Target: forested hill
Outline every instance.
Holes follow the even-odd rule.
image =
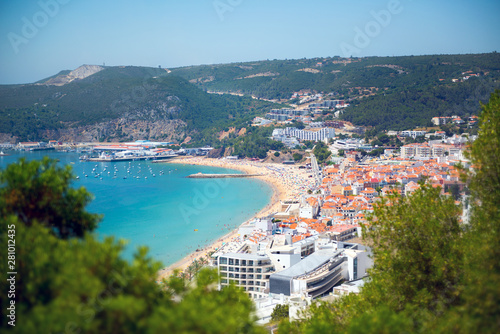
[[[457,115],[464,117],[477,113],[480,101],[487,101],[491,92],[500,86],[500,56],[497,52],[488,54],[350,58],[337,57],[293,60],[277,60],[164,69],[128,66],[110,67],[84,65],[72,71],[64,71],[33,84],[17,85],[0,85],[0,140],[39,140],[50,139],[88,141],[151,139],[171,140],[179,142],[190,136],[196,142],[213,142],[222,129],[246,127],[254,116],[263,114],[275,105],[250,96],[296,104],[299,99],[291,99],[293,92],[323,93],[325,98],[345,100],[351,104],[340,117],[357,125],[372,126],[376,131],[389,129],[402,130],[429,125],[431,117]],[[209,94],[209,92],[226,92],[247,96]]]
[[[63,71],[57,75],[34,84],[20,85],[0,85],[0,133],[10,134],[21,140],[32,140],[53,139],[62,135],[90,140],[167,139],[181,140],[184,136],[200,137],[221,128],[246,125],[255,115],[263,112],[263,108],[269,109],[269,103],[245,97],[208,94],[186,80],[159,68],[129,67],[95,67],[83,66],[74,71]],[[93,138],[79,137],[79,133],[94,133]],[[152,128],[162,126],[152,133]]]
[[[266,99],[289,99],[293,93],[302,90],[309,90],[317,92],[335,92],[348,98],[358,95],[360,89],[388,89],[416,87],[424,87],[428,85],[449,85],[452,79],[458,79],[464,76],[463,72],[486,73],[497,78],[500,70],[500,54],[495,52],[486,54],[382,57],[350,58],[333,57],[289,60],[272,60],[238,63],[194,66],[171,69],[173,74],[180,76],[209,91],[221,91],[247,94]]]
[[[344,58],[337,57],[290,60],[272,60],[253,62],[186,67],[171,70],[173,74],[181,76],[207,91],[217,91],[247,94],[266,99],[279,99],[289,101],[293,93],[301,91],[305,92],[330,94],[330,98],[347,100],[352,104],[341,117],[358,125],[375,126],[382,130],[388,129],[401,130],[428,125],[432,117],[451,115],[467,116],[476,113],[479,108],[479,101],[486,102],[491,92],[500,87],[500,54],[495,52],[486,54],[388,57]]]

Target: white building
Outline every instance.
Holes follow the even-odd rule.
[[[367,275],[367,270],[373,266],[373,259],[370,258],[370,254],[365,250],[350,249],[346,249],[344,252],[347,258],[346,265],[347,263],[347,269],[345,272],[347,281],[351,281],[356,280],[363,277]]]
[[[283,142],[286,146],[290,147],[294,147],[299,144],[298,140],[307,140],[316,142],[330,139],[335,137],[335,129],[326,127],[314,129],[306,130],[301,130],[292,127],[288,127],[284,129],[274,129],[272,135],[272,139],[278,141]]]
[[[343,263],[345,259],[339,251],[334,254],[314,254],[307,257],[295,265],[278,273],[272,274],[269,281],[270,289],[270,293],[275,294],[283,294],[286,296],[306,296],[314,298],[319,297],[333,290],[333,286],[342,280]]]
[[[403,131],[401,132],[401,136],[406,137],[411,137],[415,139],[416,137],[421,136],[426,136],[424,135],[428,132],[424,131],[413,131],[407,130],[409,131]]]
[[[230,284],[231,282],[238,286],[243,288],[247,292],[251,298],[264,298],[269,292],[269,278],[271,273],[275,271],[274,265],[271,260],[267,255],[261,254],[231,253],[218,256],[217,263],[218,271],[221,277],[220,282],[221,288]]]

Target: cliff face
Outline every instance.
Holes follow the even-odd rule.
[[[185,133],[186,124],[179,120],[161,120],[153,122],[141,120],[136,120],[132,121],[123,119],[116,119],[105,122],[102,122],[94,125],[74,127],[69,126],[65,129],[51,130],[47,130],[40,134],[41,140],[56,140],[64,142],[73,142],[122,141],[149,140],[170,141],[177,141],[181,140]]]
[[[43,83],[43,84],[47,85],[51,85],[60,86],[67,84],[77,79],[83,79],[92,75],[104,69],[105,68],[97,65],[83,65],[65,75],[60,75],[54,78],[52,78]]]
[[[14,136],[8,133],[0,133],[0,143],[10,143],[14,144],[18,142],[19,141],[17,136]]]

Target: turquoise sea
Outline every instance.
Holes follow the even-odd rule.
[[[104,163],[88,162],[79,162],[79,154],[53,151],[25,152],[9,152],[12,155],[0,157],[0,168],[4,168],[10,163],[23,156],[29,159],[40,159],[45,155],[55,159],[59,159],[61,164],[72,165],[74,174],[80,178],[73,185],[86,187],[95,197],[87,210],[105,215],[97,230],[99,238],[109,236],[129,240],[123,256],[129,260],[138,246],[148,246],[152,257],[166,265],[172,264],[190,253],[211,243],[253,216],[270,202],[273,190],[264,182],[254,179],[190,179],[185,176],[196,173],[241,173],[237,171],[221,168],[163,163],[153,163],[144,161]]]

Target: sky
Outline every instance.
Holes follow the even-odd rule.
[[[458,54],[500,51],[500,1],[494,0],[304,0],[105,0],[0,0],[0,84],[31,83],[53,75],[62,70],[72,70],[83,64],[92,64],[112,66],[129,65],[170,68],[193,65],[225,63],[271,59],[291,59],[336,56],[395,56],[433,54]]]

